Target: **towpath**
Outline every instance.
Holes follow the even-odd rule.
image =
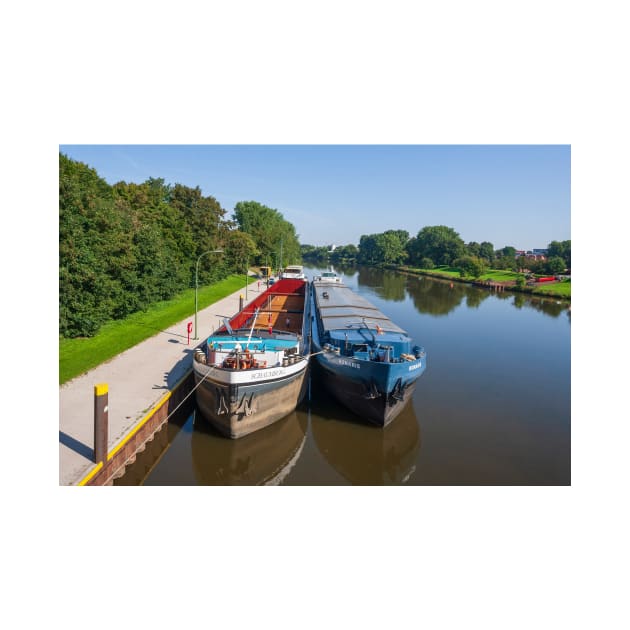
[[[238,311],[240,294],[244,294],[244,288],[198,312],[199,340],[187,342],[187,324],[194,319],[193,315],[146,340],[99,366],[61,386],[59,392],[60,417],[59,424],[59,485],[76,485],[93,468],[94,428],[94,384],[107,383],[109,388],[108,399],[108,451],[116,446],[169,390],[191,369],[194,348],[203,342],[208,335],[222,323],[218,315],[231,316]],[[260,291],[264,290],[263,284],[254,283],[249,286],[246,303]]]

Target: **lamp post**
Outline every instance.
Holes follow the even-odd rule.
[[[245,296],[246,302],[247,304],[248,296],[248,259],[246,259],[245,276]]]
[[[198,270],[199,262],[202,257],[207,254],[214,253],[222,253],[223,251],[221,248],[216,250],[209,250],[203,253],[197,258],[195,270],[195,306],[194,329],[194,335],[193,339],[196,340],[198,339],[197,332],[197,322],[198,300]]]

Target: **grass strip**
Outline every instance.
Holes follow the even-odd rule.
[[[112,321],[104,325],[94,337],[69,339],[60,338],[59,347],[59,383],[62,384],[113,358],[117,355],[188,317],[194,318],[195,289],[187,289],[172,299],[155,304],[145,311],[135,313],[122,320]],[[199,287],[198,292],[198,311],[208,306],[244,287],[244,276],[235,274],[210,286]],[[250,283],[255,282],[256,278],[249,278]]]

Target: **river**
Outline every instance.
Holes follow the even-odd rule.
[[[349,286],[368,299],[413,337],[427,351],[427,369],[419,380],[411,402],[391,424],[383,429],[367,426],[328,395],[313,374],[309,395],[291,415],[265,430],[238,440],[223,439],[212,430],[194,407],[178,424],[169,424],[115,485],[230,485],[234,484],[331,485],[371,485],[394,484],[421,485],[571,485],[571,434],[570,309],[568,303],[507,292],[497,293],[472,286],[366,267],[335,267]],[[322,270],[314,267],[304,267],[309,278]]]

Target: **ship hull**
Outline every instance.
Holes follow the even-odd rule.
[[[412,396],[419,378],[426,368],[426,353],[418,346],[412,347],[412,341],[408,334],[363,297],[353,292],[343,284],[333,282],[329,279],[314,280],[311,286],[313,310],[312,325],[312,350],[321,381],[335,399],[367,423],[384,428],[398,416]]]
[[[303,398],[306,390],[308,362],[304,359],[292,366],[267,370],[270,379],[242,382],[242,376],[261,377],[260,373],[253,371],[248,374],[214,369],[205,365],[194,362],[197,404],[204,418],[221,434],[232,439],[236,439],[269,426],[292,412]],[[237,381],[240,375],[241,382]]]
[[[416,386],[417,379],[408,383],[399,390],[385,393],[374,388],[371,382],[359,380],[355,377],[349,377],[338,371],[332,369],[326,361],[316,361],[318,374],[323,384],[336,400],[362,420],[367,423],[380,427],[386,426],[398,416],[412,396]]]

